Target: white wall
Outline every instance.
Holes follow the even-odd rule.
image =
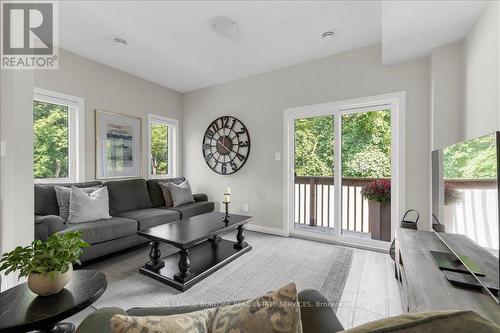
[[[431,102],[432,144],[433,150],[438,149],[463,140],[463,103],[464,99],[463,88],[463,61],[462,56],[463,46],[463,42],[457,42],[439,47],[433,50],[431,57]]]
[[[17,246],[26,246],[34,239],[33,219],[34,213],[33,186],[33,129],[32,124],[33,72],[29,70],[1,70],[0,121],[0,139],[2,143],[0,165],[0,253],[4,253],[13,249]],[[18,283],[17,273],[12,273],[3,278],[0,290],[5,290]]]
[[[181,95],[177,92],[118,70],[60,49],[59,56],[59,70],[39,70],[35,72],[35,87],[56,91],[83,98],[85,99],[85,179],[90,180],[95,179],[95,109],[135,116],[142,118],[142,171],[143,177],[147,177],[147,114],[152,113],[182,121],[181,104]],[[177,169],[182,170],[180,164]],[[179,156],[183,156],[181,151]]]
[[[275,152],[282,152],[283,142],[283,109],[296,106],[315,104],[406,90],[406,143],[407,186],[406,207],[420,210],[422,216],[429,216],[430,138],[430,66],[428,58],[388,67],[381,66],[381,46],[372,46],[289,67],[189,93],[183,94],[184,171],[195,191],[207,192],[211,199],[221,201],[224,187],[232,187],[232,212],[240,212],[244,203],[249,203],[250,214],[256,217],[255,224],[281,229],[283,220],[283,161],[274,161]],[[250,133],[252,144],[250,156],[245,166],[233,175],[221,176],[210,170],[203,160],[201,148],[202,137],[210,122],[221,115],[232,115],[244,122]]]
[[[468,35],[464,43],[464,133],[466,138],[471,138],[483,135],[494,131],[500,129],[500,55],[500,25],[499,21],[500,5],[498,1],[493,1],[485,10],[473,29]]]

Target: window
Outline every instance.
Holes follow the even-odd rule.
[[[33,149],[35,182],[75,182],[83,180],[83,156],[84,152],[83,139],[84,132],[83,115],[83,99],[46,90],[35,88],[33,106],[34,145]]]
[[[166,178],[176,176],[177,160],[176,151],[177,153],[177,136],[178,120],[167,118],[151,114],[149,114],[148,119],[148,168],[149,178]]]

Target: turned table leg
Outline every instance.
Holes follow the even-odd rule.
[[[153,270],[157,270],[161,268],[165,265],[164,261],[160,259],[161,257],[161,252],[159,248],[159,241],[151,241],[149,245],[150,245],[150,253],[149,251],[150,262],[146,263],[146,268]]]
[[[245,239],[243,225],[239,225],[241,226],[238,226],[237,241],[239,243],[235,244],[234,243],[234,248],[237,249],[241,250],[242,249],[248,245],[244,240]]]
[[[190,279],[193,275],[191,271],[190,270],[191,266],[190,261],[188,257],[189,251],[188,249],[181,249],[179,252],[180,258],[178,263],[179,273],[178,273],[174,275],[174,279],[181,282],[184,282]]]

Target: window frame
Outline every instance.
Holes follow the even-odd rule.
[[[62,178],[35,178],[33,183],[73,183],[83,181],[85,177],[85,121],[84,117],[85,109],[84,99],[83,98],[70,95],[49,90],[34,87],[33,100],[53,104],[62,105],[68,107],[68,147],[69,155],[68,159],[69,163],[68,177]]]
[[[147,171],[148,179],[164,179],[176,177],[178,168],[178,160],[179,126],[179,122],[177,119],[165,117],[150,113],[148,113],[148,117],[147,160]],[[151,171],[151,152],[152,124],[160,124],[168,126],[168,173],[163,175],[154,175]]]

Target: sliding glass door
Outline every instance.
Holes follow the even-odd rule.
[[[300,118],[294,120],[294,211],[294,228],[298,230],[319,232],[329,234],[333,233],[334,223],[333,207],[334,203],[334,115]]]
[[[310,108],[305,107],[292,110],[285,120],[287,125],[288,187],[287,200],[289,227],[290,233],[364,244],[382,244],[391,240],[393,236],[393,227],[399,214],[399,189],[401,184],[394,184],[395,177],[401,174],[394,160],[398,154],[395,134],[400,132],[393,130],[396,103],[372,103],[374,104],[351,107],[338,104],[328,104]]]
[[[342,209],[342,234],[359,239],[371,239],[385,241],[391,241],[391,204],[390,200],[391,172],[391,143],[392,139],[391,124],[391,113],[389,109],[374,111],[353,110],[349,113],[341,115],[342,128],[341,139]]]

